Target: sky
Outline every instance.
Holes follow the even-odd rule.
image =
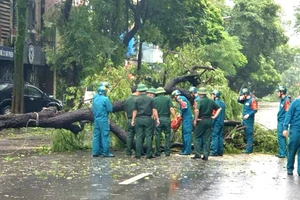
[[[290,22],[290,24],[285,26],[284,27],[286,31],[286,34],[289,38],[290,36],[289,44],[292,46],[300,46],[300,36],[299,32],[297,35],[294,31],[293,28],[295,21],[295,15],[294,17],[295,12],[294,10],[297,5],[300,5],[300,0],[275,0],[275,2],[281,5],[282,9],[282,13],[281,15],[283,22]]]
[[[294,32],[293,28],[295,21],[295,15],[294,17],[295,12],[294,10],[297,5],[300,5],[300,0],[273,0],[277,3],[282,7],[281,19],[284,24],[286,24],[284,27],[286,34],[289,38],[290,38],[288,43],[292,46],[299,46],[300,48],[300,36],[299,32],[298,34]],[[231,6],[233,6],[232,0],[226,0],[226,3]]]

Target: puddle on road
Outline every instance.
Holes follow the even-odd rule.
[[[234,199],[251,199],[263,197],[274,197],[274,199],[286,199],[287,196],[300,195],[299,191],[299,176],[287,177],[285,167],[285,159],[280,159],[270,155],[238,155],[218,157],[213,157],[207,162],[200,160],[196,161],[184,156],[161,157],[149,160],[143,158],[138,160],[124,156],[123,152],[117,152],[115,158],[91,158],[90,152],[81,152],[79,153],[71,153],[31,156],[8,161],[2,160],[0,164],[0,199],[9,198],[38,200],[43,199],[118,199],[122,200],[137,199],[216,199],[224,199],[224,196]],[[152,173],[152,175],[128,185],[118,185],[123,181],[142,173]]]

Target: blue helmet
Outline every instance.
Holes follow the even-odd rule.
[[[98,87],[98,88],[97,92],[98,90],[98,94],[100,94],[105,95],[107,91],[107,88],[105,86],[102,86]]]
[[[192,86],[188,89],[189,93],[197,93],[197,88],[193,86]]]
[[[181,94],[179,90],[174,90],[171,95],[172,95],[173,98],[176,96]]]
[[[287,92],[287,88],[286,87],[281,85],[282,86],[280,86],[275,90],[278,92],[282,92],[284,94],[288,93]]]
[[[244,88],[240,91],[240,95],[247,94],[245,95],[250,95],[250,92],[248,88]]]
[[[100,83],[99,87],[103,86],[107,88],[110,88],[111,87],[110,83],[106,82],[102,82],[104,81],[100,82]]]
[[[216,90],[214,90],[210,93],[213,94],[217,97],[220,97],[221,93],[220,91],[215,89]]]

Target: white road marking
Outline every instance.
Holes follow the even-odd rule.
[[[132,183],[147,176],[151,175],[151,173],[142,173],[138,175],[124,181],[119,183],[119,184],[123,185],[127,185]]]

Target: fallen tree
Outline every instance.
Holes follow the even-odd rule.
[[[91,108],[82,108],[77,110],[69,112],[58,112],[54,110],[50,109],[45,109],[40,112],[29,113],[23,114],[18,114],[4,115],[0,116],[0,131],[4,129],[10,128],[33,127],[53,128],[60,129],[65,129],[70,131],[75,134],[77,134],[83,130],[85,123],[93,122],[93,116]],[[184,95],[191,100],[188,92],[184,89],[175,87],[177,83],[184,82],[189,82],[194,85],[199,83],[199,79],[202,73],[200,74],[194,74],[186,75],[174,78],[170,82],[166,84],[164,88],[167,94],[169,94],[176,89],[180,90],[182,93]],[[111,120],[110,125],[111,132],[115,134],[120,140],[126,143],[126,131],[113,122]],[[113,112],[120,112],[124,110],[124,101],[113,102]],[[225,126],[237,126],[241,124],[239,121],[235,121],[225,120],[224,123]],[[204,69],[207,70],[214,70],[210,66]]]

